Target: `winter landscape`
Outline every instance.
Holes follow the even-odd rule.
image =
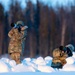
[[[67,64],[62,67],[64,68],[57,70],[59,69],[55,69],[51,67],[52,57],[48,56],[44,58],[40,56],[41,57],[35,58],[25,58],[20,62],[22,63],[17,65],[15,61],[13,60],[11,60],[7,57],[2,56],[0,59],[0,75],[14,75],[12,74],[17,75],[36,75],[34,74],[39,75],[75,75],[75,52],[74,52],[72,57],[70,57],[66,59],[67,63]]]
[[[53,59],[51,56],[54,48],[55,48],[61,45],[66,45],[70,43],[74,45],[75,48],[75,0],[0,0],[0,75],[35,75],[75,75],[75,49],[72,57],[68,57],[66,60],[67,62],[63,67],[62,69],[53,68],[51,67],[52,59]],[[25,42],[25,48],[24,53],[23,51],[25,57],[23,57],[23,59],[20,64],[16,64],[16,63],[13,59],[12,61],[8,55],[8,48],[9,40],[8,33],[11,28],[11,23],[14,22],[14,23],[19,20],[23,20],[26,26],[27,24],[28,28],[27,33],[27,38]],[[36,57],[38,54],[38,57],[36,58],[30,58],[32,57]]]

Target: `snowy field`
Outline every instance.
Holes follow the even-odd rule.
[[[73,53],[73,56],[66,59],[67,63],[67,64],[62,67],[64,68],[57,70],[59,69],[54,69],[51,67],[52,57],[48,56],[44,58],[42,57],[34,58],[30,59],[32,58],[24,58],[22,62],[21,63],[21,64],[16,65],[16,62],[13,60],[8,59],[10,58],[5,57],[1,57],[0,60],[0,75],[14,75],[12,74],[17,75],[36,75],[34,74],[39,75],[75,75],[75,53]]]

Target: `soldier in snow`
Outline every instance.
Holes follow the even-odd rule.
[[[27,30],[28,27],[24,25],[23,21],[19,21],[15,24],[13,23],[11,24],[12,28],[9,32],[8,35],[10,39],[8,48],[8,52],[11,58],[11,59],[15,60],[18,65],[21,61],[21,55],[23,54],[24,46],[24,42],[26,38],[27,32],[26,34]]]
[[[53,58],[52,62],[51,67],[55,68],[59,68],[57,69],[61,68],[67,63],[66,60],[67,57],[71,57],[73,54],[72,53],[74,50],[74,46],[71,44],[66,45],[64,48],[64,46],[60,46],[60,47],[53,50]]]

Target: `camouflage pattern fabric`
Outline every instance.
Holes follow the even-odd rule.
[[[26,28],[22,28],[21,32],[18,31],[18,29],[13,28],[9,31],[8,35],[10,39],[8,48],[8,52],[13,60],[15,60],[18,64],[20,62],[20,58],[21,54],[22,54],[22,50],[24,50],[22,46],[23,44],[23,40],[24,42],[26,38],[27,37],[23,35],[25,35],[25,31],[23,30]],[[19,54],[20,56],[18,56]],[[19,60],[18,61],[18,59],[19,59]]]
[[[53,58],[52,63],[54,63],[54,65],[58,65],[59,62],[63,67],[66,63],[66,57],[67,59],[68,55],[62,51],[58,48],[57,48],[53,50]],[[57,69],[57,66],[56,67]],[[60,66],[59,65],[59,67],[60,67]]]
[[[14,60],[15,60],[18,65],[21,61],[20,59],[21,57],[20,53],[16,52],[12,53],[11,53],[10,57]]]

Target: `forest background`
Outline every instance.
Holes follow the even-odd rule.
[[[25,41],[25,46],[24,55],[25,57],[29,57],[44,56],[42,57],[48,56],[52,56],[52,52],[55,48],[60,46],[61,45],[65,46],[66,45],[70,43],[74,45],[75,47],[75,1],[72,5],[72,3],[68,3],[68,5],[66,6],[59,6],[58,2],[55,8],[51,6],[49,6],[38,0],[36,0],[36,4],[32,3],[32,1],[30,0],[25,1],[26,5],[26,7],[24,8],[22,8],[19,1],[17,0],[11,0],[11,2],[9,6],[9,10],[7,11],[4,10],[4,7],[2,3],[0,3],[0,55],[7,54],[8,52],[8,48],[9,40],[8,33],[12,27],[10,26],[12,22],[16,23],[19,19],[20,20],[24,21],[25,25],[29,26],[28,27],[27,32],[27,37]]]

